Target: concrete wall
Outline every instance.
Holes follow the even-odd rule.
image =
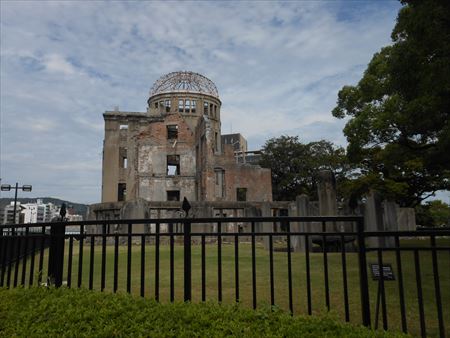
[[[415,231],[417,226],[416,223],[415,210],[412,208],[398,208],[397,211],[397,219],[399,230],[403,231]]]
[[[117,201],[117,185],[119,181],[119,152],[118,150],[120,145],[119,140],[120,135],[118,131],[119,125],[118,121],[105,121],[105,135],[103,151],[103,168],[110,168],[110,169],[102,171],[102,202],[110,202]]]

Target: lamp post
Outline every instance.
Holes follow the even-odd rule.
[[[2,184],[1,187],[1,191],[9,191],[12,189],[16,190],[15,191],[14,205],[13,214],[13,224],[17,223],[16,222],[17,199],[18,190],[26,191],[27,192],[31,192],[32,190],[32,186],[30,185],[24,185],[19,187],[18,183],[16,182],[15,186],[11,186],[10,184]],[[15,232],[13,228],[13,236]]]

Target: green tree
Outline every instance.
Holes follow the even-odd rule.
[[[416,207],[416,219],[418,224],[425,226],[435,226],[450,225],[450,206],[440,200],[432,200],[434,201],[429,201]]]
[[[270,139],[264,144],[262,158],[260,163],[263,167],[270,168],[272,172],[272,178],[273,200],[294,200],[297,195],[306,194],[313,198],[317,198],[317,175],[320,170],[327,169],[331,170],[335,173],[338,183],[344,179],[349,169],[346,159],[344,148],[337,147],[328,141],[322,140],[305,144],[300,142],[298,137],[288,136],[283,136]]]
[[[343,131],[349,143],[347,151],[350,162],[359,164],[361,171],[358,179],[352,183],[354,192],[361,193],[370,188],[375,188],[389,197],[393,198],[403,206],[415,206],[438,190],[449,190],[450,184],[450,1],[422,0],[420,1],[401,1],[405,5],[399,12],[396,25],[392,33],[393,45],[384,48],[373,56],[362,78],[356,86],[345,86],[339,91],[337,105],[333,111],[333,115],[338,118],[350,117]]]

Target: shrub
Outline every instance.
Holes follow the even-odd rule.
[[[197,304],[181,303],[163,304],[147,299],[139,298],[126,294],[113,294],[96,292],[83,289],[51,288],[35,288],[25,289],[19,288],[9,290],[0,288],[0,336],[20,336],[24,337],[51,336],[68,336],[72,337],[87,336],[103,337],[122,336],[192,337],[217,337],[224,336],[247,337],[261,336],[268,337],[388,337],[399,336],[399,334],[372,331],[360,326],[354,326],[342,323],[331,317],[294,317],[275,309],[266,308],[255,311],[243,308],[238,305],[221,305],[210,302]]]

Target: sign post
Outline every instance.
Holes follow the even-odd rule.
[[[372,276],[372,280],[378,280],[378,287],[377,298],[375,318],[375,325],[374,329],[377,329],[378,327],[379,310],[381,297],[381,277],[383,281],[394,281],[395,277],[391,264],[383,264],[381,269],[382,271],[380,275],[380,265],[378,264],[373,263],[369,265],[371,270]]]

